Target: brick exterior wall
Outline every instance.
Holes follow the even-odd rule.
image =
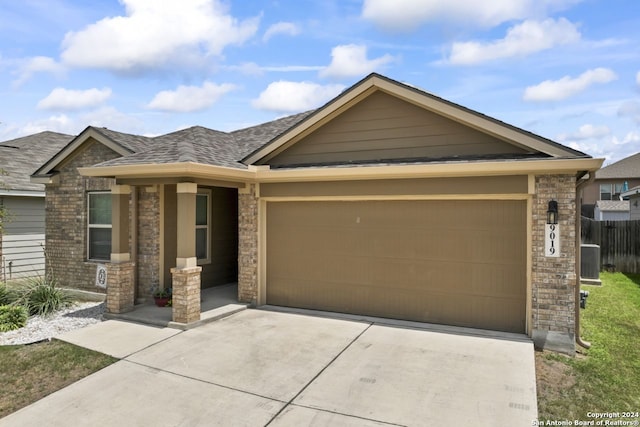
[[[153,290],[159,286],[160,278],[160,203],[159,192],[157,186],[137,187],[138,203],[138,233],[136,262],[137,266],[138,280],[138,298],[150,298]]]
[[[46,216],[46,242],[47,254],[53,274],[61,286],[99,292],[105,291],[95,286],[96,262],[86,261],[87,255],[87,244],[86,240],[87,224],[87,191],[108,191],[114,180],[105,178],[87,178],[79,175],[77,168],[89,166],[121,156],[99,142],[92,141],[86,144],[59,168],[58,183],[46,185],[46,198],[45,202]],[[46,272],[51,275],[51,270]]]
[[[191,267],[189,268],[172,268],[171,271],[173,277],[172,314],[174,322],[186,324],[195,322],[200,320],[201,298],[201,267]]]
[[[575,177],[571,175],[540,175],[535,178],[535,194],[533,198],[532,241],[532,322],[534,333],[546,336],[550,331],[569,347],[573,348],[575,329],[576,245],[575,200]],[[560,258],[544,257],[546,215],[548,203],[552,199],[558,202],[560,234]]]
[[[107,268],[107,291],[106,304],[107,312],[115,314],[124,313],[133,310],[134,302],[134,290],[133,275],[135,266],[133,262],[123,262],[121,263],[110,263],[106,264]]]
[[[246,190],[243,189],[238,191],[238,231],[239,235],[238,258],[238,301],[248,303],[256,303],[258,294],[258,224],[259,214],[258,210],[259,202],[257,195],[256,184],[250,184]]]
[[[99,142],[92,141],[86,144],[65,163],[59,169],[59,181],[55,184],[46,184],[46,242],[47,252],[54,275],[62,286],[98,292],[106,291],[95,286],[96,265],[100,263],[108,265],[108,261],[87,261],[87,193],[91,191],[108,191],[115,181],[111,179],[82,177],[76,168],[89,166],[121,156]],[[159,285],[160,241],[160,207],[159,194],[155,186],[148,187],[132,187],[132,193],[136,191],[138,215],[137,227],[138,229],[137,254],[131,253],[132,257],[137,257],[136,261],[139,298],[149,298],[153,289]]]

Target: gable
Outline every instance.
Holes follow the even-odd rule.
[[[429,160],[445,159],[512,158],[540,155],[534,151],[505,141],[428,110],[382,91],[377,90],[314,131],[291,144],[286,144],[261,160],[258,164],[267,164],[273,167],[309,165]]]
[[[105,130],[99,132],[96,128],[88,127],[37,170],[31,175],[31,181],[46,184],[54,172],[67,163],[88,144],[92,144],[102,145],[110,151],[118,155],[116,156],[124,156],[133,152],[120,143],[113,140],[104,135]],[[98,159],[94,164],[114,158],[115,157],[109,157],[104,159]]]

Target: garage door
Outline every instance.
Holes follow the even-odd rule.
[[[526,206],[524,201],[431,201],[269,202],[267,208],[267,278],[266,291],[268,304],[454,325],[513,332],[525,332],[526,268]]]

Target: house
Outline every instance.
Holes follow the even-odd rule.
[[[319,109],[229,133],[194,127],[150,139],[90,126],[35,172],[31,179],[47,186],[47,243],[56,273],[65,283],[96,290],[95,272],[102,264],[107,271],[107,310],[112,313],[131,311],[138,298],[148,297],[153,287],[173,286],[173,321],[188,324],[200,319],[200,289],[222,283],[238,282],[238,301],[438,323],[528,334],[541,346],[554,343],[573,353],[578,317],[579,215],[580,194],[585,175],[596,172],[603,161],[378,74],[371,74]]]
[[[597,200],[594,211],[594,219],[598,221],[622,221],[630,219],[630,206],[629,201],[623,200]]]
[[[629,189],[640,185],[640,152],[630,156],[604,167],[595,173],[595,180],[584,188],[582,204],[582,215],[595,219],[595,205],[598,200],[620,200],[621,193]]]
[[[19,279],[44,274],[44,257],[43,246],[45,242],[44,234],[45,226],[45,191],[44,184],[30,182],[30,175],[48,159],[70,141],[74,136],[51,132],[43,132],[36,134],[3,142],[0,142],[0,197],[0,205],[9,213],[3,224],[0,236],[0,281]]]
[[[640,186],[636,186],[622,193],[621,196],[623,199],[628,200],[629,206],[629,220],[640,220]]]

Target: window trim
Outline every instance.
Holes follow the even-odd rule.
[[[610,183],[600,183],[599,188],[599,200],[613,200],[613,192],[614,186]],[[609,191],[603,193],[602,189],[603,189],[604,186],[607,186]],[[609,194],[609,198],[607,199],[603,199],[602,196],[604,194]]]
[[[112,229],[112,225],[113,219],[111,218],[111,224],[91,224],[90,219],[90,199],[92,195],[103,194],[111,195],[110,191],[87,191],[86,208],[86,249],[87,247],[86,259],[89,261],[95,261],[102,262],[110,260],[110,253],[108,258],[105,259],[101,258],[91,258],[91,243],[90,239],[91,233],[90,234],[91,229]],[[112,244],[112,240],[110,243]]]
[[[197,258],[197,265],[211,264],[211,237],[212,233],[211,226],[211,218],[212,196],[212,190],[210,189],[198,188],[196,197],[205,195],[207,199],[206,208],[207,208],[206,217],[207,222],[206,225],[199,225],[195,224],[196,234],[198,229],[206,229],[206,258]],[[197,217],[197,202],[196,204],[196,219]],[[197,257],[197,250],[196,255]],[[197,242],[197,236],[196,239]]]

